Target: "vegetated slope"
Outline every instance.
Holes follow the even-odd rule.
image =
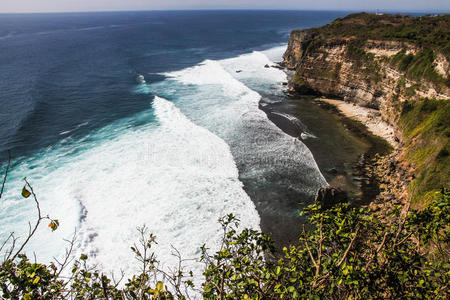
[[[449,137],[448,128],[450,92],[450,15],[414,17],[401,15],[379,15],[360,13],[340,18],[323,27],[303,30],[296,30],[291,33],[288,48],[284,56],[285,66],[296,71],[291,81],[291,90],[304,94],[316,94],[339,98],[364,106],[379,109],[383,119],[395,127],[397,136],[401,140],[403,147],[396,157],[408,172],[413,173],[414,178],[409,187],[410,193],[414,198],[413,205],[420,206],[441,187],[449,187],[448,151]]]

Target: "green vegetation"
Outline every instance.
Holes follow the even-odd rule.
[[[359,62],[365,61],[373,59],[374,55],[370,53],[368,53],[362,49],[364,45],[364,41],[358,40],[353,40],[348,43],[347,48],[347,55],[351,58]]]
[[[156,240],[145,227],[139,229],[140,243],[130,248],[141,266],[141,271],[122,285],[95,267],[90,266],[88,257],[83,254],[73,264],[70,256],[76,239],[70,240],[65,259],[46,265],[30,261],[17,247],[15,238],[5,240],[0,249],[3,258],[0,267],[0,291],[2,299],[190,299],[199,293],[206,299],[430,299],[448,299],[450,271],[448,242],[450,231],[450,193],[443,188],[432,203],[423,211],[408,210],[409,206],[395,207],[387,220],[380,220],[368,208],[354,207],[347,203],[342,203],[328,209],[322,209],[318,203],[305,208],[303,213],[308,219],[297,244],[284,248],[281,255],[275,253],[269,236],[251,229],[239,230],[239,221],[231,214],[219,220],[223,229],[222,247],[212,254],[204,245],[201,249],[201,261],[205,263],[204,282],[197,288],[192,281],[193,273],[184,270],[184,259],[176,252],[179,262],[178,267],[170,273],[160,269],[158,261],[151,249]],[[21,195],[34,198],[39,215],[37,227],[41,221],[39,203],[30,184],[26,181]],[[50,228],[55,231],[60,223],[50,219]],[[420,251],[424,249],[437,249],[431,255]],[[34,235],[31,230],[23,246]],[[69,275],[62,275],[67,268]]]
[[[435,70],[434,63],[438,52],[443,54],[448,59],[450,55],[450,15],[415,17],[400,15],[378,15],[362,13],[348,15],[344,18],[339,18],[328,25],[319,28],[307,29],[311,34],[311,39],[305,53],[322,45],[327,41],[334,41],[338,39],[348,40],[347,45],[347,56],[355,62],[355,67],[359,69],[364,65],[367,75],[375,75],[367,78],[377,81],[379,68],[373,54],[366,52],[365,47],[368,40],[394,41],[402,42],[404,46],[412,45],[422,50],[415,54],[407,54],[405,49],[390,58],[381,60],[390,63],[406,74],[407,78],[418,81],[424,79],[438,86],[450,87],[450,78],[446,78]]]
[[[450,86],[450,82],[449,79],[446,79],[441,75],[437,73],[434,67],[434,63],[436,56],[435,52],[431,49],[426,49],[421,51],[415,55],[411,54],[406,54],[406,52],[403,48],[403,50],[396,54],[391,57],[391,63],[395,66],[401,71],[405,73],[408,78],[415,80],[419,80],[423,78],[431,82],[436,83],[442,84]]]
[[[450,188],[449,131],[450,110],[448,100],[420,100],[418,91],[425,92],[431,83],[436,92],[446,95],[450,86],[450,77],[446,69],[447,76],[442,75],[436,67],[438,56],[450,62],[450,15],[414,17],[403,15],[379,15],[360,13],[337,19],[328,25],[303,31],[303,35],[313,58],[314,48],[339,46],[344,47],[347,61],[351,62],[358,81],[364,80],[375,91],[383,90],[384,84],[378,84],[383,76],[387,81],[387,73],[382,72],[387,64],[401,72],[391,99],[388,94],[385,95],[389,111],[387,117],[391,120],[395,118],[400,131],[404,132],[405,155],[399,158],[410,163],[416,176],[410,187],[410,194],[413,198],[413,207],[424,207],[434,199],[435,192],[442,187]],[[334,70],[334,65],[322,66],[315,73],[308,68],[307,73],[320,77],[331,77],[331,72],[326,70]],[[373,47],[376,51],[379,44],[381,49],[398,51],[395,55],[376,56],[367,50]],[[348,82],[353,79],[350,71],[346,79]],[[404,98],[409,100],[404,104]]]
[[[362,40],[390,40],[411,43],[423,48],[434,48],[448,57],[450,54],[450,15],[414,17],[403,15],[379,15],[364,13],[351,14],[343,18],[339,18],[328,25],[318,28],[313,29],[313,32],[323,38],[348,37],[357,37]]]
[[[418,84],[415,84],[411,85],[412,86],[406,88],[405,91],[405,95],[408,97],[412,97],[416,94],[416,90],[420,88],[420,85]]]
[[[450,145],[450,100],[425,99],[420,101],[409,101],[404,104],[399,123],[402,129],[405,140],[405,144],[406,160],[412,163],[417,171],[416,177],[411,186],[411,191],[413,198],[413,205],[423,207],[431,201],[432,201],[436,191],[443,187],[450,188],[450,159],[449,155]]]
[[[406,80],[405,76],[401,76],[403,77],[400,77],[399,82],[398,80],[397,86],[399,90],[403,88],[403,86],[404,88],[406,84]]]
[[[332,78],[336,80],[339,78],[342,67],[342,63],[337,63],[333,74]]]
[[[317,203],[304,209],[304,213],[309,219],[310,230],[304,230],[299,240],[299,245],[287,247],[283,250],[283,256],[277,260],[262,260],[263,255],[270,247],[268,237],[246,231],[238,235],[234,227],[227,231],[224,248],[215,254],[205,274],[204,296],[208,299],[217,298],[230,299],[360,299],[439,298],[445,298],[448,292],[449,266],[444,260],[427,261],[423,255],[416,251],[416,245],[409,239],[413,232],[418,233],[424,243],[436,242],[440,244],[448,242],[449,226],[423,226],[420,222],[425,221],[435,224],[448,224],[449,200],[447,192],[443,191],[443,197],[435,202],[431,209],[424,212],[411,211],[405,219],[393,212],[399,219],[390,226],[381,223],[368,209],[351,207],[347,204],[341,204],[324,211]]]
[[[405,72],[410,64],[414,58],[414,55],[410,54],[406,54],[406,52],[404,48],[403,50],[399,52],[391,57],[391,61],[393,64],[398,66],[399,70]]]
[[[293,79],[292,77],[292,82],[293,82],[295,86],[301,87],[301,86],[305,85],[305,81],[297,74],[294,74]]]

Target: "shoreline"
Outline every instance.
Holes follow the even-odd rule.
[[[352,119],[359,121],[366,126],[369,131],[375,135],[384,139],[395,149],[399,148],[399,144],[396,140],[394,128],[386,122],[381,119],[381,115],[378,110],[365,107],[359,106],[353,103],[346,102],[342,100],[326,98],[315,98],[316,101],[324,102],[329,104],[333,106],[341,113],[346,117]]]
[[[359,205],[369,205],[380,193],[380,184],[378,176],[371,171],[376,163],[378,156],[382,156],[387,154],[397,147],[394,134],[393,128],[381,121],[372,110],[350,104],[343,101],[330,99],[318,99],[314,97],[296,94],[286,94],[282,103],[261,105],[260,107],[274,124],[286,133],[300,140],[310,149],[319,168],[330,186],[341,188],[348,194],[350,202]],[[278,117],[280,112],[289,114],[304,123],[305,127],[300,130],[291,124]],[[304,137],[312,134],[313,137]],[[371,127],[367,126],[369,120]]]

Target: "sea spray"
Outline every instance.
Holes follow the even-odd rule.
[[[164,74],[169,79],[149,86],[149,93],[159,93],[172,100],[194,123],[208,129],[228,143],[239,170],[239,176],[247,193],[251,196],[262,219],[262,229],[274,235],[279,243],[294,242],[299,229],[299,213],[303,205],[311,201],[317,189],[327,184],[317,165],[311,152],[301,140],[288,135],[270,121],[265,113],[258,108],[262,102],[267,101],[266,97],[273,97],[275,101],[282,101],[284,96],[282,83],[287,80],[285,72],[269,66],[274,64],[264,52],[254,52],[223,60],[207,60],[193,67]],[[268,51],[273,58],[282,48]]]
[[[38,193],[43,212],[61,220],[61,229],[54,233],[49,233],[43,228],[30,245],[28,252],[39,249],[39,258],[47,261],[54,255],[58,255],[62,248],[62,238],[67,238],[76,228],[78,237],[74,256],[85,253],[105,271],[124,270],[127,276],[138,270],[130,246],[138,240],[137,226],[146,225],[157,238],[158,244],[154,249],[164,268],[169,268],[178,262],[171,254],[173,246],[179,250],[183,258],[199,258],[200,248],[204,243],[213,250],[218,246],[222,230],[217,219],[229,213],[235,213],[241,220],[243,227],[259,228],[259,218],[252,202],[242,188],[242,184],[238,179],[238,172],[227,144],[209,131],[192,123],[171,102],[155,96],[152,111],[143,115],[149,117],[153,114],[158,123],[137,128],[127,127],[128,120],[122,120],[91,136],[89,147],[84,147],[75,157],[68,154],[70,147],[60,146],[43,153],[40,159],[22,162],[11,176],[11,185],[17,189],[10,188],[1,210],[11,215],[20,215],[22,220],[16,219],[13,224],[22,229],[27,221],[33,218],[33,206],[12,201],[14,189],[20,191],[20,173],[26,174]],[[197,261],[190,261],[189,267],[196,273],[196,282],[201,278],[202,264]],[[47,161],[58,161],[57,165],[46,171],[45,166]],[[30,168],[31,164],[39,167],[35,169]],[[53,245],[53,247],[42,247],[42,245]],[[74,144],[74,148],[82,146]],[[6,216],[1,220],[9,220]]]

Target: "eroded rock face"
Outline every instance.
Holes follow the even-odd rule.
[[[429,98],[450,99],[450,91],[448,87],[423,80],[419,82],[406,78],[405,73],[401,71],[390,62],[390,58],[402,51],[406,54],[416,55],[421,49],[414,45],[402,42],[369,40],[356,52],[352,54],[349,49],[352,45],[353,38],[329,38],[325,39],[317,38],[317,30],[292,31],[287,50],[284,55],[284,64],[287,68],[297,70],[290,84],[291,90],[300,93],[314,93],[325,96],[338,98],[363,106],[380,110],[382,118],[395,127],[404,101],[411,99]],[[434,66],[437,72],[445,78],[449,77],[449,59],[438,52]]]
[[[293,31],[290,36],[287,50],[283,56],[284,63],[287,68],[292,69],[296,69],[299,63],[301,62],[304,50],[307,49],[309,41],[311,41],[313,36],[310,32],[306,30],[300,31]]]
[[[381,118],[393,127],[398,148],[389,156],[381,158],[374,164],[376,168],[366,170],[376,177],[381,192],[372,206],[374,210],[386,211],[387,204],[403,203],[424,192],[416,191],[414,185],[411,193],[411,185],[420,183],[417,178],[425,178],[427,167],[437,164],[438,151],[429,156],[426,163],[415,157],[421,155],[421,149],[432,140],[425,138],[428,130],[418,119],[418,135],[403,134],[402,130],[414,128],[414,119],[407,119],[408,111],[413,107],[422,107],[423,101],[417,105],[405,102],[420,100],[424,98],[432,98],[434,103],[450,99],[450,58],[445,39],[450,28],[450,16],[430,16],[417,18],[398,15],[389,15],[383,16],[361,13],[337,19],[329,24],[319,28],[292,31],[284,59],[283,66],[295,71],[289,83],[291,92],[312,94],[344,100],[358,105],[375,109],[380,113],[374,118]],[[316,200],[326,207],[332,206],[340,200],[339,192],[330,188],[319,190]],[[446,109],[445,102],[441,102],[442,106],[435,104],[442,109]],[[438,140],[449,138],[443,135]],[[435,126],[441,126],[444,122],[440,122]],[[442,147],[443,141],[436,149]],[[439,111],[444,115],[446,110]],[[428,115],[424,110],[423,115]]]
[[[339,203],[344,203],[348,201],[347,193],[338,188],[335,188],[330,186],[328,187],[320,188],[317,193],[315,198],[315,202],[320,204],[323,210],[324,209],[328,209]]]

